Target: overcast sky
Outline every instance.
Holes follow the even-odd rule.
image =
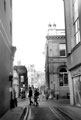
[[[18,61],[21,61],[21,64],[28,66],[28,64],[34,64],[36,69],[38,70],[42,70],[43,72],[45,65],[45,58],[44,53],[43,55],[45,45],[47,32],[48,28],[48,24],[51,23],[51,24],[56,23],[58,29],[64,29],[64,13],[63,4],[63,0],[13,0],[13,45],[15,45],[17,49],[17,50],[15,54],[15,60],[14,64],[17,64]]]

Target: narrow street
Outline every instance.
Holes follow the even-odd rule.
[[[36,107],[32,106],[31,109],[28,119],[29,120],[58,120],[58,119],[55,114],[52,113],[49,107],[45,107],[44,105],[44,107],[42,106]]]
[[[45,102],[47,101],[40,103],[41,104],[37,107],[35,106],[31,106],[30,109],[29,115],[27,120],[73,120],[70,116],[66,114],[62,111],[60,109],[57,103],[56,105],[55,103],[50,101],[51,102]]]
[[[50,100],[46,101],[48,100],[39,101],[39,106],[35,106],[31,105],[30,107],[29,103],[27,98],[26,100],[23,100],[18,103],[18,106],[25,107],[29,108],[26,110],[28,110],[28,114],[27,115],[27,111],[25,117],[24,116],[24,120],[80,120],[80,117],[76,114],[79,112],[74,111],[77,113],[73,113],[75,112],[70,109],[75,109],[71,107],[68,109],[69,105],[69,103],[68,101],[70,101],[66,99],[65,101],[64,99],[65,103],[64,105],[63,103],[63,99],[62,101],[62,104],[59,104],[57,100]],[[78,110],[77,108],[76,110]]]
[[[0,120],[81,120],[81,0],[23,0],[25,1],[19,0],[0,0]]]

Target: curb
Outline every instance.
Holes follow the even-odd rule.
[[[24,117],[26,113],[27,109],[27,107],[25,107],[21,115],[19,120],[23,120]]]
[[[29,114],[29,110],[30,110],[28,105],[26,113],[23,120],[27,120]]]
[[[9,110],[0,118],[0,120],[12,120],[10,119],[15,120],[13,119],[20,120],[24,120],[22,119],[24,116],[25,112],[27,108],[26,107],[24,108],[20,107],[16,107],[16,108]]]

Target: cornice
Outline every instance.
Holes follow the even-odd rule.
[[[58,35],[54,36],[56,35],[53,36],[49,35],[51,36],[47,35],[46,38],[47,40],[60,39],[65,39],[67,37],[63,35],[62,36]]]

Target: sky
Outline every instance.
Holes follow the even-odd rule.
[[[48,25],[49,23],[54,24],[55,22],[57,30],[58,29],[64,29],[64,15],[63,0],[13,0],[13,45],[16,46],[17,50],[16,51],[14,60],[14,64],[17,65],[18,61],[21,61],[21,64],[27,66],[34,63],[36,71],[37,70],[44,71],[45,69],[45,55],[44,53],[45,49],[46,37],[48,29]]]

